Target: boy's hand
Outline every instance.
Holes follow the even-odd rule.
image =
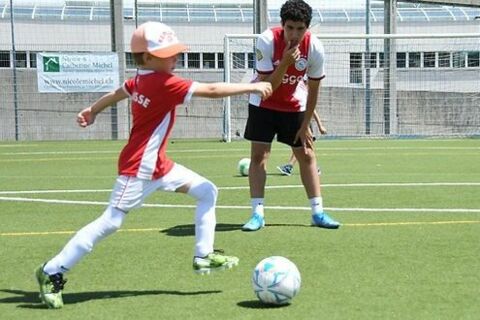
[[[327,133],[327,130],[323,125],[322,123],[320,126],[319,124],[319,131],[322,135]]]
[[[296,62],[300,57],[300,51],[298,47],[298,44],[294,45],[290,42],[288,42],[286,47],[283,53],[282,60],[281,62],[284,63],[289,66],[290,65]]]
[[[94,123],[96,115],[96,114],[92,112],[91,107],[88,107],[77,114],[77,123],[82,127],[86,127]]]
[[[272,93],[272,86],[270,82],[266,82],[264,81],[262,82],[255,83],[254,82],[256,94],[257,93],[261,95],[263,100],[267,99]]]
[[[307,154],[308,150],[306,149],[313,149],[313,136],[309,126],[301,126],[299,130],[297,132],[294,141],[295,144],[299,139],[302,143],[305,154]]]

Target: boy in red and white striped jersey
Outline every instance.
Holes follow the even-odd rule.
[[[193,268],[196,273],[207,274],[212,270],[220,270],[233,267],[238,264],[239,258],[224,255],[214,249],[214,234],[216,222],[215,209],[217,197],[217,188],[212,182],[170,159],[166,154],[167,142],[175,121],[175,110],[178,105],[188,102],[192,96],[218,98],[247,93],[255,93],[266,99],[271,93],[271,84],[267,82],[244,84],[214,83],[208,84],[185,79],[172,74],[177,61],[177,54],[186,50],[186,46],[179,42],[171,28],[159,22],[147,22],[138,27],[132,36],[131,47],[134,58],[139,66],[136,76],[125,81],[122,87],[105,95],[77,115],[77,122],[82,128],[93,124],[98,113],[115,103],[130,97],[132,101],[133,126],[128,142],[121,152],[118,163],[118,176],[110,198],[109,205],[101,216],[77,232],[58,255],[35,270],[35,274],[39,283],[41,299],[50,308],[59,308],[63,306],[62,292],[65,281],[62,275],[70,269],[82,258],[91,251],[96,243],[119,229],[129,211],[141,205],[147,196],[158,190],[185,193],[193,197],[197,202],[195,213],[195,245],[193,263]]]

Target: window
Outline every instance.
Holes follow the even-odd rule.
[[[242,52],[234,52],[233,55],[233,61],[232,59],[234,69],[244,69],[245,67],[245,54]]]
[[[384,52],[379,52],[379,68],[383,68],[385,67]]]
[[[15,61],[15,67],[20,68],[26,68],[27,66],[27,53],[25,52],[15,52],[14,56],[13,54]]]
[[[409,62],[409,68],[420,68],[421,66],[421,53],[419,52],[411,52],[410,51],[408,60]]]
[[[406,53],[404,52],[397,52],[396,57],[397,55],[397,68],[406,68]]]
[[[466,57],[465,52],[453,52],[452,56],[453,66],[455,68],[464,68],[466,65]]]
[[[0,68],[9,68],[10,66],[10,52],[8,51],[0,51]]]
[[[185,54],[183,53],[181,53],[177,55],[176,69],[177,68],[181,69],[185,68]]]
[[[248,67],[249,69],[253,69],[255,66],[255,57],[253,53],[248,53]]]
[[[373,53],[366,53],[365,56],[365,68],[376,68],[377,66],[377,57],[375,52]]]
[[[362,67],[362,54],[360,53],[350,53],[350,69],[361,69]]]
[[[125,52],[125,59],[126,69],[135,69],[137,67],[133,58],[133,54],[130,52]]]
[[[439,52],[438,55],[438,67],[442,68],[447,67],[451,67],[451,61],[450,52]]]
[[[203,58],[202,67],[205,69],[214,69],[215,67],[215,53],[203,53]]]
[[[350,65],[349,82],[353,84],[359,84],[363,83],[363,79],[362,60],[362,53],[358,53],[352,52],[354,53],[350,53]]]
[[[217,53],[218,61],[218,68],[223,69],[224,67],[224,54],[222,53]]]
[[[30,52],[29,54],[30,64],[30,68],[35,68],[37,67],[37,63],[36,59],[37,57],[37,53],[35,52]]]
[[[188,53],[187,54],[188,64],[188,68],[195,68],[199,69],[200,67],[200,53],[198,52],[190,52]]]
[[[424,52],[424,65],[423,63],[424,68],[434,68],[435,66],[435,59],[436,55],[435,52]]]
[[[467,66],[470,67],[479,67],[480,65],[480,52],[478,51],[471,51],[467,53]]]

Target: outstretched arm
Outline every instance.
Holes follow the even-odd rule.
[[[110,92],[106,94],[100,98],[90,106],[81,111],[77,116],[77,123],[82,127],[86,127],[94,123],[97,114],[101,112],[108,107],[128,97],[126,93],[122,88],[118,88],[117,90]]]
[[[229,96],[249,93],[253,93],[260,94],[263,99],[267,98],[271,95],[272,91],[272,85],[268,82],[246,83],[228,83],[220,82],[218,83],[198,83],[195,88],[193,95],[196,96],[210,98],[221,98]]]

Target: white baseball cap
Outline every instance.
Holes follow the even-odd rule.
[[[166,58],[171,57],[187,50],[187,46],[179,42],[173,30],[165,24],[158,22],[146,22],[139,26],[134,32],[131,39],[131,49],[133,53],[147,52],[159,58]]]

